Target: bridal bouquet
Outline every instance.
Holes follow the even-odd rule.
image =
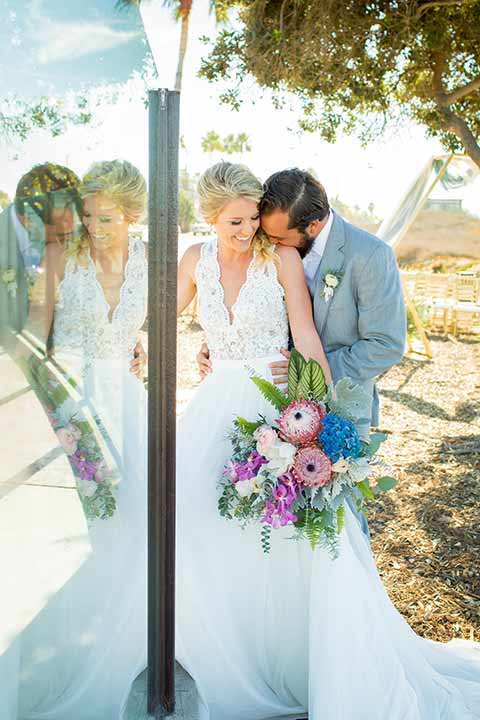
[[[45,364],[38,358],[32,355],[24,367],[25,372],[51,423],[59,443],[67,455],[75,478],[77,492],[87,520],[106,519],[114,515],[116,508],[116,502],[114,494],[114,487],[116,483],[116,473],[108,467],[100,442],[101,422],[96,416],[88,417],[71,397],[67,389],[51,376]],[[70,379],[70,384],[76,384]]]
[[[359,511],[381,491],[391,489],[396,483],[395,479],[376,472],[383,464],[374,456],[386,435],[372,432],[367,443],[360,439],[354,421],[370,414],[370,398],[360,387],[352,385],[348,378],[341,379],[334,388],[327,388],[321,366],[314,360],[307,361],[294,349],[288,367],[288,395],[263,378],[253,376],[252,380],[279,414],[271,425],[262,417],[255,421],[237,417],[229,434],[233,451],[220,482],[221,494],[218,505],[221,516],[245,525],[252,522],[262,524],[261,540],[264,551],[269,552],[271,530],[291,525],[295,538],[306,538],[314,549],[318,544],[328,548],[334,558],[338,553],[338,538],[343,528],[346,500],[350,498]],[[377,479],[372,486],[371,479],[376,473]]]

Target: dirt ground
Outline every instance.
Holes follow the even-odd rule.
[[[391,434],[381,453],[400,483],[370,510],[369,517],[373,549],[380,574],[393,602],[416,632],[428,638],[443,641],[456,637],[480,640],[480,574],[478,562],[480,545],[480,343],[467,338],[461,339],[430,337],[434,359],[413,353],[379,379],[381,410],[381,429]],[[199,381],[194,359],[202,340],[202,330],[185,315],[179,324],[178,404],[180,413]]]

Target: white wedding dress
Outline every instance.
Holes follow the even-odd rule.
[[[89,257],[86,268],[68,260],[55,311],[54,341],[56,360],[64,369],[74,373],[80,383],[81,407],[98,415],[107,434],[109,450],[119,472],[119,483],[116,489],[117,510],[112,518],[94,520],[88,529],[90,553],[84,564],[48,602],[19,639],[19,685],[17,714],[5,720],[115,720],[121,718],[134,678],[145,668],[147,661],[147,621],[146,512],[147,396],[142,382],[128,371],[134,348],[147,311],[147,263],[143,241],[130,237],[128,259],[118,305],[111,315],[103,290],[96,277],[95,265]]]
[[[339,558],[333,562],[324,550],[311,550],[307,543],[288,540],[293,533],[287,529],[273,531],[270,555],[261,552],[259,528],[241,529],[236,523],[219,517],[217,482],[231,450],[226,435],[236,414],[254,420],[259,413],[271,420],[274,412],[249,378],[249,367],[269,378],[268,364],[288,341],[286,308],[273,261],[259,268],[253,262],[230,317],[225,307],[217,255],[217,241],[203,245],[196,271],[199,319],[205,331],[213,363],[213,372],[200,386],[180,422],[177,441],[178,584],[177,589],[177,658],[196,681],[201,700],[201,720],[255,720],[308,713],[310,720],[472,720],[480,718],[480,646],[463,640],[440,644],[417,636],[391,603],[378,575],[367,539],[348,507]]]

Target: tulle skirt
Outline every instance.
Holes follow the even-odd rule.
[[[215,361],[212,374],[202,383],[179,423],[177,443],[177,658],[196,682],[201,697],[201,720],[255,720],[308,713],[310,720],[473,720],[480,717],[480,645],[464,641],[441,644],[417,637],[392,604],[379,578],[369,544],[356,518],[347,507],[338,560],[332,560],[324,550],[312,550],[305,541],[292,541],[289,528],[273,531],[270,554],[262,554],[259,527],[250,526],[242,530],[237,523],[221,518],[217,508],[218,480],[232,451],[226,434],[236,414],[255,421],[259,413],[272,421],[276,411],[264,400],[249,376],[252,370],[270,379],[268,364],[278,356],[244,361]]]

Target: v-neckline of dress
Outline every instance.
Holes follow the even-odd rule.
[[[97,276],[97,269],[94,261],[91,255],[90,249],[88,249],[88,260],[92,273],[94,282],[99,292],[104,304],[107,323],[112,324],[116,318],[118,312],[122,304],[125,287],[127,282],[129,265],[132,257],[132,250],[133,240],[130,235],[128,238],[128,251],[127,260],[123,272],[123,280],[119,292],[119,300],[115,307],[112,309],[106,297],[105,292]]]
[[[235,314],[237,306],[243,292],[249,281],[256,257],[255,250],[247,268],[244,282],[241,284],[235,300],[229,309],[226,305],[225,300],[225,290],[221,280],[221,269],[218,254],[218,240],[216,237],[213,242],[213,255],[216,271],[216,278],[220,291],[220,299],[222,307],[224,311],[228,326],[231,329],[234,325],[236,316]]]

